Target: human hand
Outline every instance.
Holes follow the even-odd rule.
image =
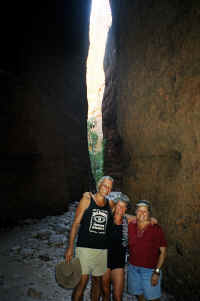
[[[156,218],[152,217],[151,217],[150,221],[151,219],[151,224],[154,225],[154,224],[158,224],[158,220]]]
[[[70,247],[66,250],[65,255],[65,259],[68,264],[71,260],[73,256],[73,248]]]
[[[135,223],[133,224],[137,223],[137,219],[136,216],[131,215],[127,214],[126,213],[127,220],[128,218],[128,223]]]
[[[153,272],[151,279],[151,284],[152,286],[156,286],[158,283],[160,275],[157,274]]]

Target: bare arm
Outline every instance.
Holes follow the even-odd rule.
[[[167,250],[166,247],[160,247],[160,255],[158,259],[158,262],[156,268],[160,268],[159,269],[162,267],[165,260],[167,254]]]
[[[136,222],[136,216],[128,214],[125,214],[126,217],[128,221],[128,223],[132,222]]]
[[[91,197],[91,193],[89,192],[84,192],[83,195],[83,197],[89,199],[90,201]]]
[[[113,211],[115,207],[116,204],[112,201],[114,200],[109,200],[109,205],[112,210]]]
[[[67,263],[69,263],[72,258],[73,254],[74,244],[75,238],[79,228],[81,220],[86,209],[89,207],[90,201],[88,198],[83,196],[83,197],[80,201],[79,206],[77,207],[75,216],[70,233],[69,238],[69,245],[65,253],[65,258]]]
[[[128,221],[128,223],[132,222],[136,222],[136,216],[135,215],[125,214],[126,217]],[[152,225],[153,223],[153,225],[158,223],[157,219],[153,217],[151,217],[150,221]]]
[[[157,268],[161,269],[160,268],[162,267],[166,257],[167,252],[166,247],[160,247],[160,255],[158,259],[158,261],[156,267]],[[151,282],[152,286],[153,286],[157,285],[160,275],[158,275],[154,273],[152,275]]]

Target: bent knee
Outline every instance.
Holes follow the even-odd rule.
[[[117,301],[121,301],[122,299],[123,291],[121,290],[115,290],[114,288],[113,297],[114,295],[114,300]]]
[[[122,295],[114,295],[114,301],[122,301]]]
[[[106,296],[110,294],[110,282],[106,282],[108,283],[105,282],[103,283],[102,284],[102,290],[104,295]]]

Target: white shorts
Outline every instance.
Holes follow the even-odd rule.
[[[82,271],[82,275],[88,275],[90,274],[94,276],[101,276],[106,272],[107,268],[107,249],[96,249],[81,247],[77,247],[76,250],[76,257],[78,257],[80,261]]]

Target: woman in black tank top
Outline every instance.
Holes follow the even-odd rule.
[[[126,195],[119,192],[113,192],[108,196],[116,202],[116,205],[113,214],[113,224],[110,229],[109,234],[108,257],[107,272],[103,276],[103,283],[104,293],[109,300],[110,290],[110,282],[112,282],[113,290],[114,300],[122,300],[122,297],[124,285],[124,270],[128,241],[128,220],[125,215],[128,205],[129,199]],[[130,216],[131,220],[134,216]]]

